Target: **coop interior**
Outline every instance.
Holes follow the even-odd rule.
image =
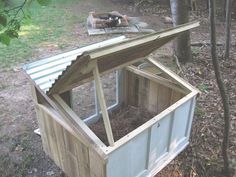
[[[105,98],[113,135],[115,142],[154,117],[189,93],[168,76],[165,72],[148,62],[139,62],[126,67],[121,70],[116,70],[102,76],[101,78],[103,90]],[[91,81],[77,87],[72,90],[72,104],[71,106],[75,113],[80,117],[105,145],[109,146],[107,137],[96,93],[94,81]]]

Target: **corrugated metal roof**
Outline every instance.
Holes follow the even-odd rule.
[[[118,43],[125,40],[125,36],[122,36],[118,37],[101,42],[97,43],[84,47],[65,53],[61,54],[48,58],[40,60],[37,61],[23,66],[23,70],[25,70],[25,71],[35,83],[41,89],[46,93],[50,88],[54,82],[62,73],[77,57],[78,56],[82,55],[82,53],[86,51],[90,51],[95,49]]]
[[[22,67],[30,77],[46,94],[61,93],[74,87],[87,79],[92,79],[92,73],[89,67],[89,64],[96,63],[99,68],[100,74],[110,71],[139,60],[143,59],[149,55],[154,51],[177,36],[181,33],[185,31],[189,30],[195,27],[199,26],[199,22],[193,22],[181,25],[168,29],[158,32],[142,36],[132,39],[128,40],[123,36],[115,38],[98,43],[93,44],[73,51],[58,55],[45,59],[37,61],[26,65]]]
[[[51,86],[46,94],[58,94],[70,90],[75,87],[88,81],[93,79],[93,73],[92,71],[95,65],[98,67],[99,73],[101,75],[105,74],[112,71],[119,69],[136,62],[142,60],[146,58],[153,52],[176,37],[180,34],[195,27],[199,26],[199,22],[192,22],[167,29],[154,33],[137,37],[135,38],[123,41],[117,44],[113,44],[106,46],[102,48],[97,48],[93,50],[87,52],[82,55],[77,57],[77,59],[72,61],[72,62],[55,81]]]

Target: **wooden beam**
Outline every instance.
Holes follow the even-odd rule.
[[[183,79],[173,72],[165,67],[154,59],[155,58],[149,57],[146,59],[153,64],[170,77],[174,80],[180,84],[184,87],[191,91],[193,91],[199,93],[201,92],[196,88],[194,87]]]
[[[95,82],[96,90],[97,95],[99,103],[102,113],[102,115],[106,132],[109,144],[111,145],[109,146],[114,146],[114,141],[111,127],[110,123],[107,109],[105,101],[104,92],[103,94],[102,84],[100,78],[98,67],[97,65],[96,65],[93,70],[93,74]]]
[[[169,80],[154,74],[144,71],[141,70],[134,66],[130,66],[126,67],[127,70],[140,76],[144,77],[153,81],[161,84],[165,86],[175,90],[184,94],[186,94],[190,92],[189,90],[184,87],[184,88],[179,86],[179,85]]]

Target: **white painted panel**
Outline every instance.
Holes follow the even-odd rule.
[[[109,155],[109,157],[107,167],[107,176],[110,177],[139,177],[143,175],[144,172],[145,174],[147,161],[148,141],[148,130],[146,130],[133,139],[116,150]]]
[[[196,96],[192,98],[192,101],[190,109],[190,114],[188,124],[188,128],[187,126],[186,133],[187,139],[189,139],[191,131],[192,123],[195,109],[196,101]]]
[[[150,169],[151,168],[155,165],[157,161],[161,156],[165,155],[168,149],[168,141],[170,133],[171,115],[169,114],[163,118],[156,124],[151,127],[150,142],[149,160],[149,164],[148,168]]]
[[[191,100],[189,100],[183,104],[175,110],[173,120],[173,126],[170,145],[170,150],[172,150],[178,147],[178,145],[185,137],[186,130],[188,126],[187,126],[189,115],[189,111],[191,104]]]

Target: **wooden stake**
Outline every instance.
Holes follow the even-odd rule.
[[[100,78],[100,76],[97,64],[96,65],[93,70],[93,73],[96,87],[96,91],[97,95],[101,110],[103,119],[106,132],[109,144],[111,145],[109,146],[114,146],[114,141],[111,127],[109,118],[105,101],[104,95]]]

